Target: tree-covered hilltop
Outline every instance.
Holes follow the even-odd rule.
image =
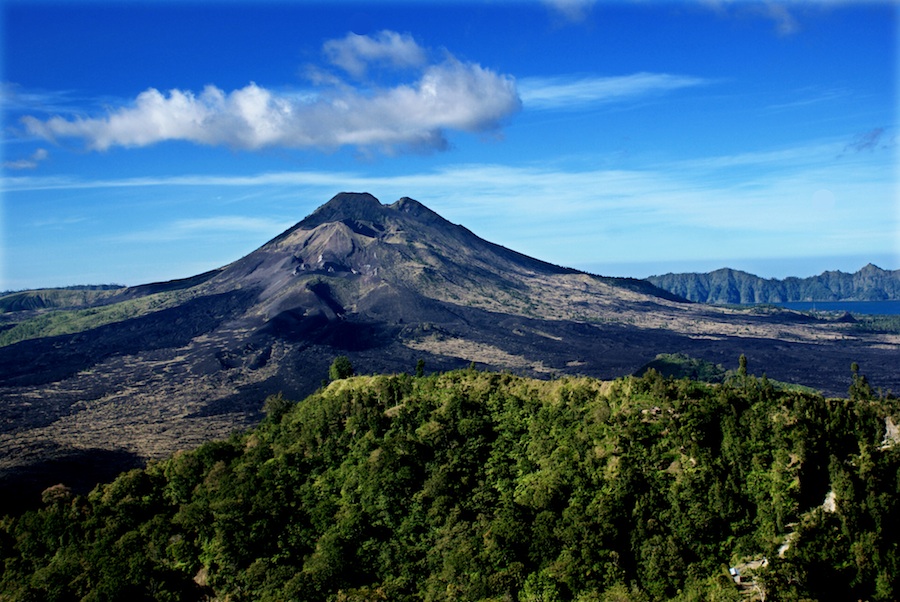
[[[839,271],[826,271],[819,275],[805,278],[765,279],[742,271],[725,268],[706,273],[669,274],[647,277],[648,281],[658,287],[692,301],[706,303],[743,304],[791,302],[804,301],[879,301],[900,299],[900,270],[884,270],[870,263],[853,274]]]
[[[521,600],[748,600],[851,599],[890,600],[900,597],[900,496],[900,445],[895,445],[898,405],[893,398],[877,398],[854,366],[850,399],[830,399],[800,391],[778,391],[765,380],[747,375],[744,368],[717,385],[664,378],[656,371],[607,383],[582,377],[546,381],[468,370],[425,376],[360,376],[336,380],[298,404],[276,396],[265,400],[266,418],[258,428],[122,475],[84,497],[73,497],[62,485],[45,491],[45,508],[1,521],[0,546],[5,568],[0,581],[0,600]],[[742,573],[740,587],[728,572],[731,567]]]

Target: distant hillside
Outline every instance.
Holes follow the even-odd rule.
[[[900,300],[900,270],[884,270],[872,264],[869,264],[853,274],[837,271],[826,271],[820,275],[806,278],[766,279],[741,271],[725,268],[708,273],[687,273],[652,276],[646,279],[658,287],[695,302],[729,304],[772,303],[803,301],[871,301]]]
[[[109,297],[125,287],[121,285],[112,284],[108,285],[87,285],[58,288],[20,291],[0,293],[0,313],[53,308],[63,308],[86,307],[96,304],[102,300]]]

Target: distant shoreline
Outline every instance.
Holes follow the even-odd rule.
[[[787,309],[799,311],[848,312],[852,314],[877,315],[900,315],[900,300],[888,300],[886,301],[805,301],[772,303],[766,305],[775,305]],[[751,304],[752,307],[760,304]]]

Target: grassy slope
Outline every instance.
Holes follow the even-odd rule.
[[[36,315],[27,318],[0,332],[0,346],[9,345],[24,340],[78,333],[110,323],[122,321],[178,305],[184,301],[187,293],[179,292],[154,294],[124,301],[110,305],[80,309],[54,309],[41,311]]]
[[[895,599],[900,592],[897,524],[900,447],[882,445],[886,415],[897,414],[896,400],[831,400],[801,392],[781,392],[750,376],[715,386],[663,378],[656,372],[607,384],[588,378],[539,381],[498,374],[462,371],[425,377],[366,376],[337,381],[297,405],[275,396],[266,401],[267,418],[259,428],[124,475],[83,498],[72,498],[62,486],[46,491],[46,509],[0,523],[0,554],[6,563],[0,591],[3,600],[121,599],[340,600],[560,600],[741,599],[726,569],[744,559],[771,559],[756,575],[772,599]],[[828,491],[834,491],[837,512],[824,512],[821,507]],[[792,546],[782,559],[776,551],[793,529]]]
[[[117,293],[124,287],[115,287],[111,285],[107,286],[89,287],[90,286],[56,289],[45,289],[23,291],[0,295],[0,313],[49,308],[65,308],[86,307]]]
[[[24,340],[82,332],[96,327],[137,317],[178,305],[195,296],[190,289],[205,282],[221,271],[213,270],[192,277],[137,286],[129,288],[116,285],[79,286],[64,288],[20,291],[0,296],[0,347]],[[125,292],[127,299],[112,303],[109,299]]]
[[[648,363],[636,372],[636,376],[642,376],[650,369],[654,369],[664,377],[677,379],[684,378],[714,384],[721,383],[739,378],[738,372],[731,370],[727,370],[720,365],[679,353],[674,354],[658,354],[655,359]],[[788,383],[772,379],[766,379],[765,381],[778,391],[795,391],[813,394],[818,393],[815,389],[800,384]]]

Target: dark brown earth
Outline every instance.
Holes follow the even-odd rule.
[[[844,396],[850,381],[850,364],[857,361],[873,386],[900,391],[900,375],[896,369],[900,336],[865,332],[848,323],[814,319],[787,311],[752,312],[683,302],[643,281],[604,278],[541,262],[485,241],[408,198],[386,206],[367,194],[340,194],[291,229],[249,255],[221,269],[186,280],[124,289],[97,302],[105,306],[145,297],[159,300],[159,310],[71,334],[27,340],[0,348],[0,483],[9,492],[0,511],[15,511],[37,501],[43,488],[61,482],[82,491],[120,471],[255,424],[266,396],[278,392],[299,400],[319,387],[336,355],[348,355],[358,373],[411,372],[422,358],[428,372],[469,366],[548,378],[574,373],[609,379],[633,373],[660,353],[683,353],[734,368],[741,353],[747,355],[751,372],[782,381],[806,384],[833,396]],[[35,312],[6,316],[6,326]]]

